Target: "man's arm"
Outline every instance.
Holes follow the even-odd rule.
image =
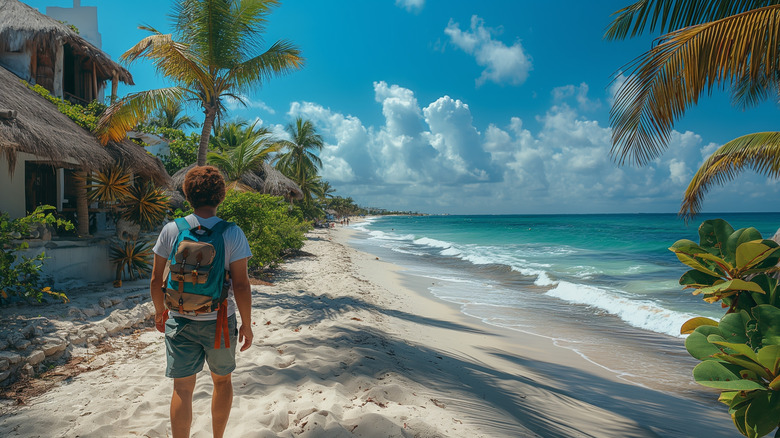
[[[230,263],[230,274],[237,308],[241,318],[241,325],[239,329],[239,342],[244,342],[239,351],[244,351],[251,346],[253,338],[251,315],[251,287],[248,276],[247,257]]]
[[[155,309],[155,325],[158,331],[163,332],[165,331],[165,327],[164,314],[165,310],[164,301],[163,283],[164,281],[163,276],[167,260],[166,258],[155,254],[154,257],[153,267],[150,284],[150,293]]]

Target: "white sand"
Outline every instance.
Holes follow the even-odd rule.
[[[271,286],[253,286],[254,347],[238,355],[234,383],[235,397],[227,434],[231,437],[607,437],[738,437],[723,405],[706,405],[626,383],[571,351],[553,346],[550,340],[492,327],[461,314],[455,307],[408,288],[394,266],[344,245],[352,230],[339,228],[313,231],[304,249],[314,255],[289,261]],[[114,341],[121,349],[111,355],[112,363],[96,371],[84,373],[0,417],[0,437],[86,437],[169,436],[168,411],[172,382],[164,376],[165,361],[162,334],[146,330],[133,345],[125,340]],[[195,394],[192,436],[210,437],[210,379],[207,370],[199,374]]]

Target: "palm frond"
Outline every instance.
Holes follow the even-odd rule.
[[[780,72],[775,72],[768,76],[761,74],[757,79],[753,80],[749,77],[745,77],[738,81],[732,88],[732,104],[740,108],[745,109],[756,106],[760,103],[774,97],[777,103],[780,92]]]
[[[299,49],[290,42],[286,41],[277,41],[265,52],[255,57],[246,60],[230,70],[227,77],[229,81],[235,84],[240,90],[247,86],[258,82],[262,83],[270,79],[275,76],[283,75],[302,68],[304,60]]]
[[[721,185],[733,179],[744,169],[751,169],[760,174],[773,178],[780,178],[780,132],[763,132],[746,135],[730,141],[719,148],[705,161],[695,174],[686,190],[679,214],[689,219],[700,212],[703,198],[712,185]]]
[[[680,117],[690,105],[697,103],[699,97],[705,90],[710,94],[714,87],[736,86],[741,81],[757,82],[761,77],[769,77],[778,70],[780,41],[780,6],[770,6],[709,23],[690,27],[664,35],[657,45],[627,66],[628,78],[618,91],[609,116],[613,127],[611,155],[621,164],[631,160],[641,165],[657,157],[666,146],[674,121]]]
[[[121,282],[122,274],[126,267],[131,280],[135,280],[136,273],[141,278],[145,277],[151,272],[152,268],[151,257],[152,259],[152,249],[151,242],[145,241],[128,241],[126,242],[119,242],[110,247],[110,261],[116,265],[116,280]]]
[[[221,154],[210,152],[207,157],[207,161],[211,164],[221,169],[226,175],[228,181],[239,181],[245,173],[253,171],[259,168],[261,164],[265,161],[269,154],[277,151],[278,147],[274,144],[250,137],[241,142],[238,146]]]
[[[131,190],[123,210],[121,214],[123,218],[131,221],[140,225],[142,229],[150,229],[161,222],[165,217],[166,213],[169,208],[169,198],[165,193],[164,189],[157,187],[151,183],[136,184]]]
[[[95,134],[103,144],[113,141],[120,141],[125,137],[127,132],[133,129],[152,112],[157,109],[181,100],[184,95],[188,90],[178,87],[170,87],[161,89],[150,90],[131,94],[115,102],[101,115],[96,127]]]
[[[150,60],[154,65],[158,73],[184,85],[191,86],[196,83],[205,83],[209,81],[209,73],[202,61],[190,50],[188,45],[174,40],[171,34],[162,34],[152,28],[141,27],[153,32],[153,34],[144,38],[120,56],[120,60],[130,64],[141,58]]]
[[[88,193],[88,200],[95,202],[103,202],[113,204],[120,202],[128,197],[132,186],[131,181],[131,175],[121,163],[117,163],[102,171],[92,174],[86,178]]]
[[[706,1],[698,0],[640,0],[612,14],[614,19],[605,32],[605,38],[609,40],[622,39],[642,34],[647,27],[651,33],[657,29],[662,33],[682,28],[718,20],[750,10],[773,5],[780,4],[780,0],[710,0]]]

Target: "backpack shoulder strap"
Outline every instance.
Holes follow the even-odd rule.
[[[222,234],[222,233],[230,227],[235,225],[235,223],[222,220],[216,224],[211,228],[212,233]]]
[[[175,219],[175,222],[178,228],[179,233],[191,229],[191,227],[189,223],[186,219],[187,218],[181,217],[183,218],[179,218]]]

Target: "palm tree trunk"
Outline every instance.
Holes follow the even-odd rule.
[[[202,166],[206,164],[206,159],[211,131],[216,115],[216,111],[210,108],[208,108],[204,111],[206,116],[203,125],[200,141],[198,152],[197,165]]]
[[[89,237],[89,219],[88,204],[86,182],[87,172],[82,170],[77,172],[77,176],[75,184],[76,204],[76,215],[78,223],[78,227],[77,232],[80,237]]]

